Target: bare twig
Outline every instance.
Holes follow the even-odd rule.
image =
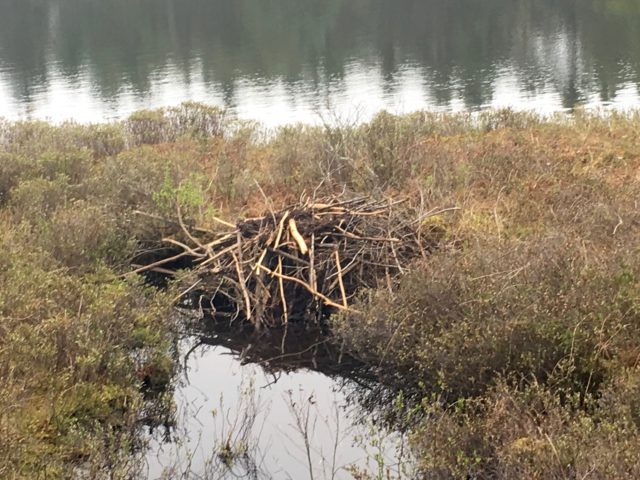
[[[282,279],[296,283],[302,286],[306,289],[313,295],[321,299],[325,303],[330,306],[346,311],[353,313],[361,313],[356,310],[346,307],[335,302],[319,292],[315,291],[312,287],[303,281],[297,278],[277,273],[277,272],[270,270],[262,265],[260,268],[272,275]]]
[[[348,306],[347,297],[343,281],[342,275],[342,271],[339,254],[338,249],[335,252],[335,258],[337,270],[337,276],[342,297],[343,301],[343,305],[346,309]]]

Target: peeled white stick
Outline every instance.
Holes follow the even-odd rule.
[[[296,223],[294,219],[289,219],[289,230],[293,238],[296,242],[300,251],[303,255],[307,254],[309,250],[307,245],[304,239],[297,229]]]

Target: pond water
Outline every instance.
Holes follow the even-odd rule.
[[[0,116],[11,118],[48,118],[54,120],[100,121],[122,117],[139,108],[173,105],[190,99],[226,107],[239,116],[275,125],[297,121],[362,120],[383,108],[396,113],[426,108],[453,111],[505,106],[547,112],[569,109],[576,105],[630,107],[640,105],[640,3],[636,0],[46,0],[0,0]]]
[[[386,401],[384,389],[370,368],[340,353],[321,333],[292,327],[284,336],[285,330],[262,332],[228,326],[227,322],[214,322],[209,319],[204,328],[195,331],[181,343],[180,348],[185,370],[177,377],[174,398],[177,412],[172,426],[154,430],[148,434],[149,448],[145,456],[145,474],[148,479],[175,478],[246,479],[353,479],[348,469],[352,466],[376,474],[381,470],[395,478],[410,478],[411,462],[404,448],[404,438],[398,433],[384,429],[375,419],[376,411],[370,407]]]

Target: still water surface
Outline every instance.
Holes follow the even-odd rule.
[[[144,474],[148,480],[175,478],[220,480],[242,478],[257,480],[292,479],[344,480],[353,478],[348,469],[353,465],[377,476],[380,468],[395,478],[410,478],[411,462],[404,449],[404,439],[399,433],[387,430],[374,420],[387,400],[385,393],[390,390],[381,384],[371,368],[345,355],[319,332],[291,328],[283,338],[284,331],[261,332],[229,326],[227,322],[212,322],[210,318],[181,343],[185,370],[176,378],[174,397],[177,413],[171,429],[155,429],[148,434],[149,447],[146,453]],[[224,454],[227,443],[232,451],[247,450],[225,464]]]
[[[424,108],[453,111],[505,106],[547,112],[569,109],[576,105],[630,107],[640,105],[640,1],[631,0],[0,0],[0,116],[11,118],[48,118],[56,120],[98,121],[123,117],[139,108],[173,105],[190,99],[226,107],[239,116],[275,125],[297,121],[315,122],[336,116],[344,120],[362,120],[383,108],[398,113]]]

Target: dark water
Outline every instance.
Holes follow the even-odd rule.
[[[293,121],[315,121],[334,115],[350,120],[363,119],[383,107],[397,113],[422,108],[457,110],[504,106],[548,112],[571,108],[576,105],[629,107],[639,105],[640,63],[640,2],[633,0],[0,0],[0,116],[14,118],[43,117],[89,121],[121,117],[138,108],[173,105],[190,98],[227,107],[242,117],[261,120],[272,126]]]
[[[354,478],[347,469],[354,466],[371,473],[376,479],[381,472],[398,479],[412,478],[412,462],[404,447],[405,439],[392,429],[386,429],[376,419],[389,399],[390,387],[383,384],[374,369],[344,354],[321,333],[304,327],[257,332],[252,329],[228,325],[228,321],[213,322],[210,318],[194,329],[181,345],[184,369],[176,380],[177,387],[174,394],[176,412],[174,424],[169,430],[155,430],[148,435],[149,447],[145,454],[143,476],[149,479],[171,478],[216,479],[300,479],[337,480]],[[221,453],[230,439],[231,450],[239,447],[247,453],[225,463]],[[308,456],[305,444],[305,436],[309,445]]]

